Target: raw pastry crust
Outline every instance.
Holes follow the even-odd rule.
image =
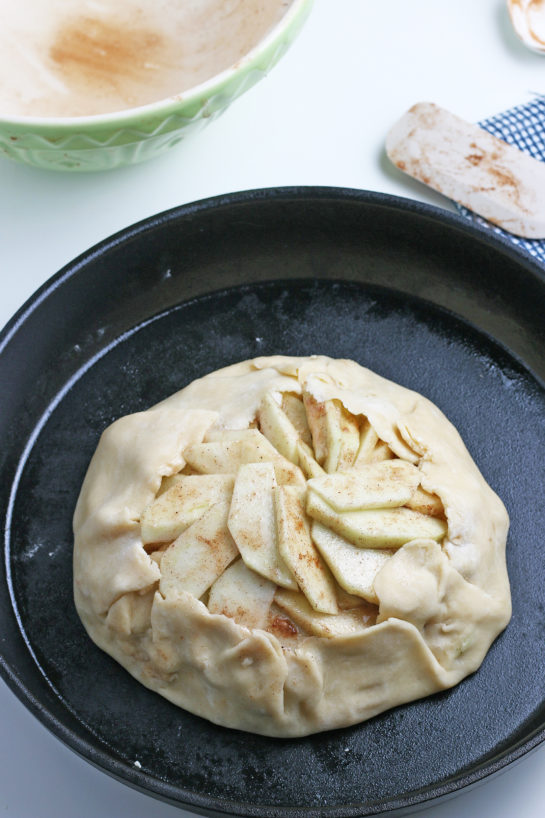
[[[434,405],[420,395],[395,384],[350,361],[317,356],[298,358],[277,356],[242,362],[203,377],[149,410],[121,418],[104,431],[83,484],[74,517],[74,587],[76,608],[91,638],[142,683],[186,710],[222,725],[271,736],[292,737],[358,723],[392,707],[453,686],[478,668],[491,644],[509,621],[512,608],[504,555],[509,518],[501,501],[485,482],[454,427]],[[215,429],[247,429],[255,418],[265,392],[300,394],[304,383],[317,401],[336,399],[352,414],[365,417],[398,458],[411,458],[421,471],[422,487],[441,498],[449,530],[442,544],[421,539],[403,545],[376,576],[375,589],[379,601],[377,623],[357,633],[331,637],[308,635],[290,641],[266,630],[246,628],[223,614],[211,614],[205,604],[186,591],[159,593],[160,562],[145,551],[140,534],[140,515],[157,494],[163,477],[179,472],[185,466],[184,450]]]

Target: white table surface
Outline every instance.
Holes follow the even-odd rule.
[[[531,98],[532,92],[545,91],[545,58],[526,51],[511,32],[504,0],[390,0],[316,0],[310,19],[292,49],[268,77],[236,102],[222,117],[166,155],[150,163],[106,173],[83,175],[40,171],[0,159],[0,267],[1,275],[0,324],[4,324],[43,281],[88,247],[127,225],[176,205],[231,191],[282,185],[326,185],[362,188],[400,195],[452,209],[452,204],[391,168],[383,153],[384,137],[390,125],[415,101],[431,100],[473,122]],[[68,750],[32,716],[0,681],[0,815],[10,818],[94,818],[98,816],[176,818],[189,814],[138,793],[97,770]],[[504,773],[454,798],[425,810],[426,818],[453,818],[460,815],[484,818],[543,818],[545,807],[545,749],[544,745]]]

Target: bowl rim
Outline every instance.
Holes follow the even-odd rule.
[[[24,126],[28,128],[66,130],[85,129],[123,123],[139,118],[161,114],[169,115],[178,112],[180,108],[197,100],[207,94],[213,89],[223,87],[237,74],[244,71],[274,44],[280,35],[291,28],[292,24],[296,24],[300,16],[302,23],[315,0],[290,0],[290,4],[277,23],[245,54],[234,63],[206,80],[182,92],[142,105],[101,114],[65,117],[53,116],[44,117],[23,115],[13,116],[0,115],[0,126]]]

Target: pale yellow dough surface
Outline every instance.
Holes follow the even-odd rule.
[[[181,707],[221,725],[271,736],[292,737],[358,723],[387,709],[450,687],[479,667],[491,644],[510,620],[511,602],[504,555],[509,518],[501,501],[485,482],[454,427],[434,405],[418,394],[386,380],[351,361],[321,357],[295,358],[278,356],[243,362],[205,376],[147,411],[121,418],[104,432],[88,470],[74,515],[74,590],[77,610],[91,638],[141,682]],[[373,586],[379,608],[371,626],[331,637],[302,634],[287,639],[266,629],[245,627],[226,615],[210,613],[204,602],[168,583],[166,592],[160,592],[160,558],[147,552],[141,540],[140,517],[159,492],[163,477],[178,473],[185,465],[184,450],[223,429],[246,429],[254,422],[265,393],[301,393],[303,385],[316,401],[338,400],[353,415],[366,419],[395,456],[413,463],[420,471],[422,488],[441,499],[448,529],[441,543],[424,538],[401,546],[377,573]]]

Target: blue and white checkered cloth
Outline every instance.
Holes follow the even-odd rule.
[[[528,103],[517,106],[507,111],[489,118],[479,123],[480,127],[506,142],[513,145],[534,158],[545,162],[545,96],[539,96]],[[540,262],[545,264],[545,240],[531,240],[517,237],[491,224],[462,206],[457,206],[461,213],[507,238],[520,248],[524,250]]]

